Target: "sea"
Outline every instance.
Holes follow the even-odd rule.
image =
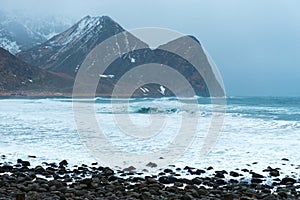
[[[0,158],[0,163],[16,163],[17,159],[29,160],[32,166],[47,162],[59,162],[66,159],[70,166],[95,163],[117,168],[134,165],[141,160],[134,160],[135,157],[144,159],[145,163],[156,163],[162,161],[166,165],[174,165],[179,167],[190,166],[198,168],[206,168],[211,166],[216,170],[232,170],[245,168],[260,171],[270,166],[279,168],[286,174],[298,174],[300,163],[300,97],[227,97],[224,113],[214,110],[211,98],[198,97],[182,100],[174,97],[166,98],[144,98],[118,99],[100,98],[75,100],[71,98],[31,98],[0,98],[0,155],[6,155]],[[94,133],[85,132],[83,124],[86,120],[86,124],[93,123],[104,137],[98,140]],[[93,110],[90,114],[79,117],[80,111],[74,112],[74,105],[84,108],[92,105]],[[210,136],[215,113],[222,118],[217,125],[216,134]],[[209,145],[209,151],[203,154],[204,145]],[[161,157],[154,157],[160,155],[157,151],[161,153]]]

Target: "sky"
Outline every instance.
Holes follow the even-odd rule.
[[[0,8],[32,15],[52,15],[65,16],[77,20],[87,15],[95,16],[108,15],[127,30],[146,27],[156,27],[169,28],[182,33],[196,36],[201,42],[216,64],[222,76],[226,90],[227,96],[300,96],[300,0],[294,0],[180,0],[153,0],[149,1],[137,0],[55,0],[48,1],[41,0],[0,0]]]

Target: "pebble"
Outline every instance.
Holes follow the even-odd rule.
[[[280,179],[280,169],[267,168],[263,171],[269,173],[268,177],[246,169],[230,171],[229,174],[226,170],[216,171],[214,176],[205,176],[214,167],[210,167],[204,170],[186,166],[183,170],[192,176],[181,177],[182,169],[174,166],[169,166],[170,168],[162,169],[157,175],[147,176],[143,177],[142,173],[137,172],[133,166],[120,170],[116,173],[111,169],[107,167],[96,167],[97,163],[92,164],[93,168],[87,165],[73,166],[72,170],[67,168],[68,164],[67,160],[64,160],[59,163],[44,163],[31,168],[30,162],[18,159],[16,164],[0,164],[0,200],[50,199],[157,199],[205,199],[212,200],[216,199],[231,200],[240,199],[238,200],[262,199],[266,200],[279,199],[300,199],[299,187],[295,183],[299,182],[298,176],[288,176]],[[244,178],[239,178],[243,175],[239,171],[251,173],[250,183]],[[270,186],[263,183],[269,177],[274,177]],[[146,166],[149,167],[154,166],[154,162]],[[275,186],[277,189],[275,193],[272,192]],[[176,169],[176,174],[172,169]]]

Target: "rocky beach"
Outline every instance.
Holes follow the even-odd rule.
[[[134,166],[119,170],[101,166],[97,163],[85,164],[69,166],[68,161],[64,160],[58,163],[50,163],[44,162],[36,166],[32,166],[30,161],[18,159],[16,163],[6,162],[6,156],[2,154],[0,169],[0,200],[21,200],[26,199],[30,200],[51,199],[158,199],[208,199],[239,200],[262,199],[266,200],[285,199],[300,199],[300,191],[299,176],[295,174],[281,176],[282,174],[279,168],[266,167],[262,172],[255,172],[251,170],[251,166],[257,164],[252,162],[248,169],[232,169],[232,171],[220,170],[217,171],[211,166],[204,169],[199,169],[187,166],[183,168],[178,168],[172,165],[164,169],[159,169],[157,173],[151,175],[146,169],[141,172],[135,171]],[[147,167],[156,168],[156,163],[149,163]],[[287,158],[282,159],[283,164],[288,161]],[[35,159],[35,156],[29,156],[29,160]],[[296,170],[299,166],[291,164]]]

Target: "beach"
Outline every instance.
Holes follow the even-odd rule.
[[[300,199],[300,188],[299,179],[292,174],[283,178],[279,178],[281,173],[280,169],[275,169],[268,167],[262,172],[255,172],[251,170],[253,164],[249,165],[248,169],[234,169],[231,171],[222,170],[216,172],[212,166],[205,169],[199,169],[187,166],[182,169],[172,165],[165,169],[161,169],[159,173],[150,175],[149,173],[135,171],[133,166],[120,170],[114,170],[107,167],[99,166],[97,162],[89,165],[83,164],[79,166],[68,166],[68,161],[64,160],[58,163],[41,163],[41,165],[31,166],[29,161],[18,159],[16,163],[12,164],[5,163],[6,156],[2,155],[0,169],[0,200],[45,199],[210,199],[239,200],[262,199],[266,200],[285,199]],[[288,161],[288,159],[282,159],[283,163]],[[30,156],[30,159],[35,159],[35,156]],[[152,167],[155,167],[155,163],[152,163]],[[300,166],[294,166],[296,169]]]

